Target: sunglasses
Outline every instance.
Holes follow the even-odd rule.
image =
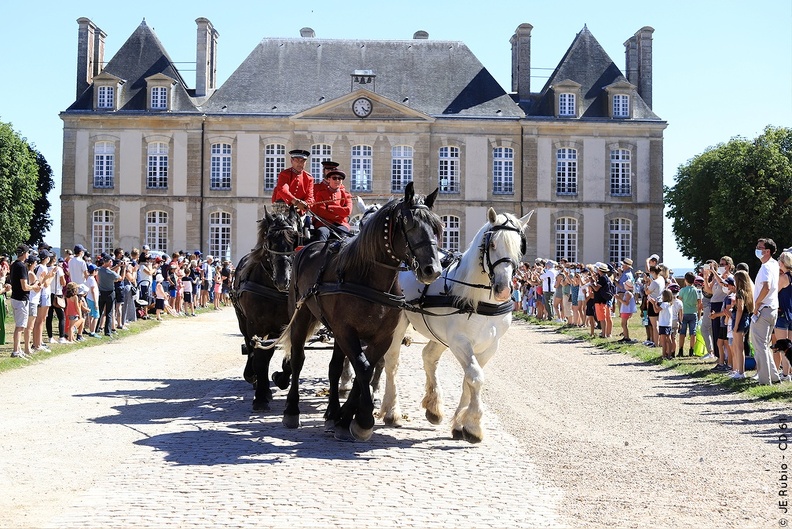
[[[339,181],[344,180],[344,178],[336,176],[331,176],[333,177],[329,177],[329,179]]]

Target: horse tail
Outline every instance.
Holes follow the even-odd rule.
[[[261,346],[262,349],[269,350],[279,347],[282,349],[284,361],[288,361],[290,359],[292,347],[291,334],[291,330],[300,311],[299,306],[293,313],[289,323],[283,330],[277,340],[270,344],[265,346]],[[306,334],[306,337],[314,335],[321,325],[321,321],[314,321]],[[307,308],[303,310],[308,310]]]

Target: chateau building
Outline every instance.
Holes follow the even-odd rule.
[[[643,27],[625,42],[625,76],[585,26],[577,35],[540,92],[530,91],[531,24],[520,24],[512,37],[512,92],[505,91],[462,41],[433,41],[421,30],[407,40],[320,39],[310,28],[302,28],[299,38],[264,38],[220,87],[216,78],[218,32],[207,18],[197,18],[196,83],[190,89],[152,29],[143,21],[108,63],[104,63],[105,34],[90,19],[79,18],[76,101],[60,115],[64,123],[61,241],[65,248],[80,243],[95,252],[148,244],[153,250],[196,250],[237,260],[255,244],[257,220],[263,216],[279,172],[288,165],[288,151],[296,148],[310,150],[309,171],[319,179],[321,160],[334,159],[349,174],[344,186],[370,203],[400,196],[411,179],[422,194],[441,188],[436,208],[445,223],[443,246],[462,250],[484,221],[487,207],[520,215],[536,210],[529,229],[527,260],[539,256],[588,262],[640,258],[662,250],[663,197],[662,185],[664,121],[652,112],[652,27]]]

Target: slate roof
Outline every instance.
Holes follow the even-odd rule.
[[[609,118],[608,111],[606,86],[618,81],[628,81],[586,26],[578,33],[567,51],[541,91],[527,110],[528,116],[554,116],[554,94],[551,87],[563,81],[570,80],[580,84],[582,100],[580,104],[581,118]],[[636,92],[632,119],[660,120]]]
[[[376,76],[375,83],[360,86],[413,109],[432,116],[521,118],[525,115],[465,44],[456,41],[408,40],[358,40],[299,38],[265,38],[203,106],[205,113],[222,112],[237,114],[295,114],[350,93],[352,89],[351,74],[356,70],[371,70]]]
[[[178,81],[172,88],[171,112],[196,112],[196,108],[188,93],[186,84],[153,30],[143,21],[106,65],[102,72],[111,74],[126,81],[121,91],[118,108],[122,111],[147,111],[146,88],[146,77],[160,73]],[[93,110],[93,83],[71,106],[67,110]]]

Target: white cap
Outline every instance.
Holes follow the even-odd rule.
[[[659,261],[660,259],[658,254],[652,254],[649,258],[650,260],[655,259],[653,260]]]

